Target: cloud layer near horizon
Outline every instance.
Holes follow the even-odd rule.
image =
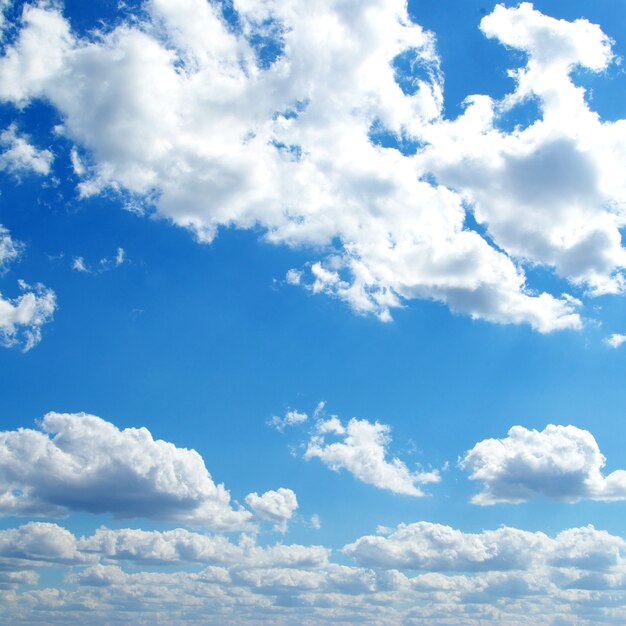
[[[305,623],[313,625],[335,622],[340,623],[389,624],[458,623],[460,614],[467,625],[517,623],[531,616],[533,625],[552,626],[556,623],[583,624],[594,618],[597,602],[616,601],[616,610],[602,617],[602,623],[619,624],[624,616],[622,599],[626,585],[625,539],[591,527],[569,528],[552,537],[540,532],[529,532],[509,527],[468,534],[448,526],[424,522],[406,524],[359,538],[341,551],[356,564],[341,565],[333,561],[330,549],[317,545],[257,545],[254,538],[243,535],[236,544],[225,537],[191,532],[181,528],[165,531],[99,528],[94,534],[79,537],[55,523],[31,522],[20,527],[0,530],[0,617],[11,620],[27,611],[54,625],[77,619],[83,624],[137,619],[139,609],[142,619],[157,621],[164,617],[178,623],[280,624]],[[31,589],[39,580],[39,571],[52,568],[66,573],[63,588]],[[167,571],[153,569],[167,564]]]
[[[528,64],[515,72],[516,89],[499,103],[486,96],[471,97],[464,115],[453,121],[443,119],[443,84],[434,36],[410,21],[404,2],[375,0],[359,3],[236,0],[233,6],[237,16],[236,28],[226,23],[217,5],[191,0],[149,0],[144,16],[90,38],[78,38],[58,9],[26,4],[21,32],[0,61],[0,99],[21,106],[40,97],[50,102],[64,119],[58,131],[76,144],[74,163],[83,196],[114,188],[210,242],[220,226],[262,227],[269,241],[327,251],[298,281],[314,292],[328,293],[348,302],[355,310],[390,319],[390,310],[413,298],[435,299],[462,313],[500,323],[528,323],[541,332],[582,326],[576,298],[534,292],[527,286],[521,263],[543,264],[591,294],[622,292],[624,256],[619,229],[624,223],[625,189],[623,170],[624,121],[601,123],[569,76],[575,66],[601,72],[612,59],[609,39],[585,20],[568,23],[543,16],[526,2],[514,9],[497,8],[480,23],[485,35],[528,54]],[[531,100],[538,102],[539,118],[524,129],[500,130],[498,118]],[[377,134],[419,144],[416,154],[379,144]],[[466,202],[497,246],[466,225]],[[272,41],[273,56],[254,42]]]

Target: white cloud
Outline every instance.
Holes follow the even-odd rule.
[[[33,287],[21,280],[17,282],[23,294],[13,299],[6,299],[0,293],[0,345],[7,347],[21,346],[24,351],[28,351],[41,340],[41,326],[50,321],[56,308],[56,298],[53,291],[40,284]],[[16,242],[5,227],[0,224],[0,275],[6,273],[9,265],[20,257],[24,246],[20,242]]]
[[[530,532],[504,526],[495,530],[489,530],[478,533],[466,533],[448,526],[426,522],[419,522],[411,524],[401,524],[395,529],[381,534],[362,537],[342,549],[344,553],[354,558],[361,566],[443,572],[462,572],[527,570],[548,565],[556,567],[574,567],[590,571],[597,570],[602,571],[624,565],[626,543],[623,539],[595,529],[591,526],[565,530],[552,538],[541,532]]]
[[[88,265],[82,256],[75,257],[72,262],[72,269],[80,273],[95,274],[100,274],[116,268],[127,262],[126,253],[123,247],[117,247],[115,254],[111,257],[104,257],[100,259],[96,266],[92,266]]]
[[[573,426],[548,425],[543,431],[529,430],[521,426],[513,426],[505,439],[490,439],[479,442],[460,460],[460,467],[470,473],[470,479],[483,482],[483,491],[471,498],[474,503],[484,505],[505,502],[519,503],[540,496],[573,502],[583,499],[613,501],[626,499],[626,470],[617,470],[604,477],[601,471],[606,461],[591,433]]]
[[[244,535],[237,544],[230,542],[226,537],[218,535],[209,536],[180,528],[166,531],[147,531],[139,529],[116,529],[100,528],[91,536],[82,537],[76,541],[78,548],[85,557],[96,555],[119,561],[138,562],[148,564],[191,563],[217,564],[241,567],[318,568],[327,564],[330,550],[322,546],[285,545],[281,544],[263,547],[256,544],[253,538]]]
[[[9,231],[4,226],[0,225],[0,272],[6,272],[8,266],[19,258],[23,246],[12,238]]]
[[[251,493],[246,496],[245,501],[255,515],[260,519],[274,522],[276,530],[284,533],[287,529],[287,524],[297,509],[298,505],[296,494],[290,489],[280,488],[277,490],[271,490],[264,493],[260,496],[255,492]]]
[[[626,334],[614,333],[604,339],[604,343],[609,346],[613,348],[619,348],[626,340]]]
[[[292,426],[306,422],[309,418],[308,414],[294,410],[291,410],[287,412],[283,418],[276,416],[272,416],[268,423],[282,433],[286,427]]]
[[[554,626],[556,617],[564,624],[596,624],[601,613],[603,624],[623,624],[626,583],[626,542],[620,537],[589,527],[567,529],[553,536],[506,527],[470,534],[442,525],[418,522],[373,536],[364,536],[344,548],[344,555],[356,559],[357,566],[329,562],[330,550],[319,546],[257,546],[252,538],[244,536],[237,545],[220,536],[208,536],[179,529],[168,532],[100,528],[94,535],[78,538],[55,524],[31,524],[0,532],[0,617],[8,623],[41,621],[43,611],[49,624],[121,622],[140,611],[143,619],[156,623],[164,615],[180,624],[236,622],[262,624],[306,623],[315,626],[331,623],[396,624],[458,624],[460,615],[467,626],[528,623],[539,626]],[[37,582],[36,569],[52,566],[67,573],[63,582],[51,578],[43,589],[29,587]],[[203,564],[203,570],[195,571],[192,564]]]
[[[626,252],[621,244],[620,228],[626,224],[626,179],[622,166],[625,156],[626,120],[604,123],[587,103],[585,90],[574,83],[571,74],[576,67],[595,72],[602,72],[613,59],[610,39],[596,26],[583,19],[572,22],[550,18],[533,9],[532,4],[525,2],[511,9],[499,4],[480,24],[485,35],[528,55],[526,65],[509,73],[517,82],[516,89],[501,101],[494,101],[485,95],[468,98],[466,112],[453,122],[432,126],[426,133],[431,144],[424,154],[425,166],[434,172],[439,181],[461,192],[472,205],[477,222],[485,225],[496,243],[512,257],[553,268],[573,284],[585,286],[589,294],[620,293],[625,287],[623,269],[626,264]],[[501,123],[523,106],[538,106],[538,116],[534,122],[509,131],[501,129]]]
[[[425,495],[418,485],[439,482],[440,478],[438,471],[426,472],[411,472],[403,461],[397,458],[387,459],[388,447],[391,442],[390,427],[384,424],[352,418],[345,427],[338,418],[334,416],[326,420],[320,420],[316,425],[315,430],[309,441],[304,455],[304,459],[318,458],[332,470],[346,469],[358,480],[395,493],[416,496]],[[328,435],[341,439],[331,443],[327,442]]]
[[[14,174],[18,174],[30,171],[41,175],[45,175],[49,174],[53,160],[53,154],[48,150],[40,150],[31,145],[26,137],[18,135],[17,129],[15,125],[11,125],[0,133],[0,171],[5,170]]]
[[[482,138],[485,133],[469,124],[474,108],[453,125],[442,121],[443,83],[433,37],[410,20],[403,0],[375,0],[351,4],[349,11],[335,0],[311,3],[235,1],[240,31],[227,27],[214,4],[197,1],[151,0],[142,16],[88,40],[76,38],[62,14],[47,5],[25,6],[20,34],[0,61],[0,99],[22,105],[34,98],[46,98],[63,118],[62,132],[81,149],[73,157],[83,196],[111,189],[121,191],[180,226],[192,229],[200,240],[211,241],[220,226],[263,227],[269,241],[321,251],[323,258],[311,263],[309,272],[292,269],[287,280],[346,301],[354,310],[390,320],[390,310],[416,297],[436,300],[463,314],[500,323],[528,323],[542,332],[582,326],[575,299],[532,291],[518,262],[527,259],[552,265],[576,282],[586,281],[596,291],[616,289],[621,280],[612,274],[622,262],[618,235],[613,225],[619,212],[579,210],[578,205],[592,200],[579,194],[564,224],[585,223],[586,232],[540,257],[506,239],[506,214],[495,220],[488,203],[475,214],[489,225],[499,249],[465,226],[464,196],[482,200],[480,180],[463,154],[478,141],[477,158],[493,159]],[[588,148],[549,132],[544,157],[550,164],[562,158],[587,174]],[[426,157],[379,146],[369,135],[377,127],[387,134],[433,144]],[[597,70],[610,56],[595,29],[578,28],[574,35],[584,37],[591,51],[571,58]],[[510,175],[515,181],[537,168],[531,158],[535,140],[523,139],[526,148],[514,151],[518,169]],[[261,59],[253,41],[271,31],[281,52],[275,60]],[[410,57],[410,67],[423,69],[422,77],[403,75],[395,61],[401,55]],[[517,44],[540,48],[539,38],[554,39],[550,27]],[[603,137],[613,137],[612,154],[620,155],[619,128],[604,127]],[[482,26],[489,35],[501,31],[502,10]],[[426,181],[429,170],[463,195]],[[558,193],[573,188],[566,174],[552,184]],[[502,204],[504,212],[518,200],[513,183]],[[602,198],[618,199],[618,182],[612,182]],[[538,208],[528,205],[528,223],[536,229]],[[463,163],[445,161],[442,155],[458,154]],[[504,143],[521,141],[513,133]],[[474,182],[471,189],[462,182],[468,177]],[[560,44],[552,53],[565,55]],[[492,164],[482,178],[491,176]]]
[[[229,492],[222,485],[214,483],[197,451],[175,447],[172,443],[154,439],[146,428],[129,428],[122,430],[94,415],[47,413],[40,424],[41,430],[22,429],[0,433],[0,512],[6,515],[60,515],[72,511],[85,511],[93,513],[111,513],[118,517],[145,517],[155,519],[181,520],[219,528],[235,528],[244,526],[252,516],[247,510],[231,508]]]
[[[24,293],[12,299],[4,298],[0,293],[0,345],[7,347],[21,346],[24,352],[34,347],[41,339],[41,327],[50,321],[57,307],[56,302],[56,297],[53,291],[40,284],[32,286],[21,280],[17,282]]]

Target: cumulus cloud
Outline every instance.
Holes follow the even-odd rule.
[[[53,153],[46,149],[40,150],[29,143],[28,138],[18,134],[17,127],[13,124],[0,133],[0,171],[4,170],[14,174],[26,173],[30,171],[41,175],[45,175],[49,174],[53,160]]]
[[[623,564],[626,544],[623,539],[595,529],[591,526],[566,530],[551,538],[542,532],[530,532],[505,526],[498,529],[476,533],[466,533],[448,526],[426,522],[418,522],[411,524],[400,524],[394,531],[384,530],[376,535],[364,536],[343,548],[344,553],[351,556],[362,566],[396,569],[469,572],[484,571],[527,570],[537,566],[576,567],[586,570],[604,570]]]
[[[308,442],[304,457],[306,459],[318,458],[333,471],[344,469],[351,473],[358,480],[395,493],[422,497],[424,494],[418,485],[439,482],[440,478],[438,471],[424,472],[419,471],[413,472],[398,458],[388,459],[388,447],[391,442],[390,427],[384,424],[352,418],[345,427],[338,418],[334,416],[326,420],[322,419],[318,421],[313,434]],[[329,437],[339,438],[339,441],[328,442]]]
[[[548,425],[543,431],[529,430],[521,426],[513,426],[505,439],[490,439],[479,442],[460,460],[460,467],[470,473],[470,479],[480,481],[483,485],[483,490],[471,499],[475,504],[488,505],[500,502],[521,503],[538,496],[573,502],[583,499],[613,501],[626,500],[626,470],[617,470],[604,477],[601,471],[606,462],[593,435],[589,432],[573,426]]]
[[[110,529],[102,527],[92,535],[77,539],[77,547],[84,556],[95,555],[118,561],[138,562],[148,564],[195,563],[226,565],[242,567],[317,568],[327,564],[330,550],[322,546],[311,546],[278,544],[271,546],[258,546],[252,537],[244,535],[237,545],[221,535],[206,535],[180,528],[167,531],[147,531],[139,529]]]
[[[255,492],[249,494],[245,499],[245,501],[255,515],[260,519],[274,522],[275,529],[284,533],[287,529],[287,524],[297,509],[298,505],[296,494],[290,489],[280,488],[277,490],[271,490],[264,493],[260,496]]]
[[[482,95],[469,97],[465,112],[456,120],[429,128],[430,145],[422,157],[441,182],[460,192],[473,207],[474,215],[502,249],[515,258],[550,267],[573,284],[584,286],[590,294],[618,293],[624,290],[623,269],[626,259],[619,229],[624,226],[626,215],[626,179],[621,165],[625,157],[626,120],[603,122],[589,107],[584,89],[576,85],[570,74],[578,67],[597,73],[605,70],[613,58],[610,39],[598,27],[583,19],[568,22],[543,15],[526,1],[515,7],[498,6],[481,21],[481,28],[485,35],[526,54],[526,65],[509,73],[516,80],[516,89],[499,102]],[[503,131],[503,120],[520,108],[535,104],[538,108],[537,118],[530,124]]]
[[[603,124],[587,108],[581,90],[572,85],[568,72],[575,64],[599,71],[611,60],[609,41],[591,24],[551,21],[524,4],[517,9],[498,8],[481,23],[486,35],[529,52],[529,66],[517,73],[518,89],[499,104],[478,96],[457,121],[443,120],[443,78],[433,36],[411,21],[404,1],[371,0],[346,7],[336,0],[314,2],[237,0],[232,7],[238,26],[231,29],[216,4],[187,0],[150,0],[141,15],[86,40],[73,34],[69,23],[53,5],[25,5],[19,35],[0,60],[0,99],[21,106],[40,97],[53,105],[64,120],[58,131],[75,144],[73,163],[83,197],[115,189],[209,242],[222,226],[263,228],[267,241],[321,251],[322,257],[287,273],[287,282],[341,299],[357,311],[391,320],[391,310],[414,298],[445,302],[454,311],[499,323],[528,323],[541,332],[582,326],[576,298],[536,292],[527,285],[522,262],[542,263],[596,293],[620,290],[623,255],[619,234],[623,191],[621,123]],[[531,94],[539,94],[545,119],[522,132],[500,132],[493,126],[496,115]],[[489,227],[490,240],[466,226],[465,203],[470,200],[477,220]],[[400,145],[405,137],[423,146],[416,154],[379,144],[377,132]],[[554,169],[553,177],[537,175]]]
[[[222,484],[215,484],[206,468],[203,460],[196,451],[176,447],[171,443],[154,439],[146,428],[129,428],[122,430],[96,416],[84,414],[62,414],[53,412],[45,415],[37,430],[23,428],[0,433],[0,512],[6,515],[62,515],[74,510],[95,513],[111,513],[118,517],[143,517],[168,520],[182,520],[219,528],[243,527],[252,515],[246,510],[232,508],[229,494]]]

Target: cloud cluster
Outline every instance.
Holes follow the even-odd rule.
[[[212,624],[235,623],[276,624],[306,623],[315,626],[328,623],[399,624],[454,624],[461,619],[469,626],[531,622],[540,626],[562,624],[623,623],[626,586],[626,541],[592,526],[567,529],[553,536],[506,527],[474,534],[422,521],[360,538],[343,548],[344,557],[355,559],[356,564],[333,563],[330,550],[321,546],[285,545],[260,546],[247,535],[234,544],[222,536],[209,536],[184,530],[154,531],[99,528],[93,535],[78,537],[56,524],[34,523],[0,531],[0,618],[34,623],[44,615],[46,624],[77,622],[85,624],[124,621],[140,610],[143,619],[157,621],[164,615],[180,624]],[[66,570],[65,582],[37,590],[38,570],[52,567]]]
[[[129,428],[122,430],[94,415],[47,413],[41,421],[39,430],[21,428],[15,431],[0,432],[0,513],[7,515],[63,515],[73,511],[84,511],[97,514],[108,513],[120,518],[139,517],[161,520],[179,520],[220,529],[234,529],[249,526],[253,514],[243,508],[233,508],[228,492],[222,484],[215,484],[200,455],[194,450],[179,448],[168,442],[154,439],[146,428]],[[248,497],[259,518],[285,524],[297,506],[295,493],[282,489],[262,495],[252,494]]]
[[[536,496],[542,496],[570,502],[586,499],[613,501],[626,500],[626,470],[617,470],[604,477],[601,471],[606,461],[591,433],[573,426],[548,425],[543,431],[529,430],[521,426],[513,426],[505,439],[487,439],[476,444],[472,450],[468,451],[460,462],[460,467],[470,473],[470,478],[483,483],[483,491],[473,497],[472,501],[477,504],[487,505],[499,502],[524,502]]]
[[[56,297],[53,291],[40,284],[31,286],[22,280],[18,280],[19,289],[24,293],[14,298],[4,298],[0,293],[0,345],[7,347],[21,346],[24,351],[28,351],[41,340],[41,327],[52,319],[56,306]],[[22,244],[13,240],[9,232],[4,226],[0,225],[0,274],[6,273],[8,265],[18,259],[23,248]]]
[[[575,86],[569,74],[577,66],[600,72],[612,59],[609,42],[599,28],[581,20],[569,24],[543,16],[526,3],[510,10],[499,6],[480,23],[484,34],[528,54],[528,64],[516,72],[517,89],[498,103],[486,96],[472,96],[464,114],[452,122],[443,118],[443,82],[433,36],[411,21],[404,1],[371,0],[361,3],[234,0],[228,21],[217,4],[196,1],[150,0],[141,15],[89,38],[77,37],[59,10],[49,5],[25,5],[19,35],[0,60],[0,100],[21,106],[40,97],[54,105],[64,121],[58,131],[73,143],[80,192],[85,196],[112,189],[129,195],[174,223],[193,230],[200,240],[211,241],[221,226],[261,227],[269,241],[323,251],[324,256],[288,273],[288,282],[347,301],[355,310],[389,320],[391,310],[416,297],[436,300],[463,314],[500,323],[528,323],[541,332],[580,327],[579,301],[571,296],[534,292],[527,284],[521,263],[544,264],[592,294],[621,291],[624,256],[619,231],[624,216],[623,122],[604,123],[588,108],[582,88]],[[502,130],[502,118],[531,99],[538,100],[539,119],[525,128]],[[468,203],[489,237],[466,226]],[[403,147],[405,141],[420,146],[414,153]]]
[[[317,458],[334,471],[345,469],[360,481],[394,493],[415,496],[425,495],[418,485],[439,482],[440,476],[436,470],[431,472],[411,471],[404,462],[397,458],[388,459],[388,447],[391,442],[390,427],[384,424],[353,418],[344,426],[338,418],[334,417],[318,420],[313,434],[308,442],[304,456],[307,460]],[[328,442],[329,437],[339,438],[339,441]]]

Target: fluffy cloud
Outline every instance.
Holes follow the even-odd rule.
[[[514,8],[499,6],[480,23],[485,35],[527,55],[526,65],[509,73],[517,84],[514,92],[497,102],[486,96],[474,96],[468,99],[465,113],[453,122],[433,126],[426,131],[431,144],[424,153],[425,166],[433,171],[441,182],[459,191],[473,207],[474,215],[499,245],[512,257],[553,268],[572,283],[584,286],[591,294],[616,293],[624,290],[623,268],[626,263],[626,252],[621,244],[620,228],[626,223],[626,179],[622,165],[625,157],[626,120],[604,123],[588,106],[585,90],[575,84],[571,76],[574,69],[581,68],[594,72],[602,72],[613,59],[609,38],[598,27],[582,19],[571,22],[550,18],[533,9],[532,4],[525,2]],[[537,119],[525,127],[518,126],[511,131],[502,130],[504,120],[521,108],[538,106]]]
[[[473,572],[484,571],[528,570],[538,566],[575,567],[587,570],[604,570],[623,565],[626,545],[623,539],[590,527],[569,529],[552,538],[540,532],[530,532],[508,527],[480,533],[466,533],[448,526],[426,522],[401,524],[394,530],[382,529],[378,535],[365,536],[344,547],[343,552],[353,557],[361,566],[394,569]]]
[[[243,536],[238,544],[231,543],[227,538],[219,535],[210,536],[189,531],[181,528],[167,531],[146,531],[139,529],[118,529],[99,528],[92,536],[81,537],[76,544],[83,555],[98,555],[109,559],[150,564],[185,563],[197,563],[227,565],[240,567],[317,568],[327,564],[330,550],[322,546],[285,545],[281,544],[264,547],[258,546],[251,537]]]
[[[344,468],[360,481],[400,494],[415,496],[424,496],[418,485],[439,482],[440,478],[437,471],[427,472],[411,472],[403,461],[397,458],[387,459],[388,446],[391,442],[390,427],[384,424],[352,418],[345,427],[336,416],[329,419],[318,421],[314,433],[309,441],[304,455],[304,459],[318,458],[334,472]],[[337,437],[341,440],[330,443],[326,440],[330,437]]]
[[[23,350],[27,351],[36,345],[41,339],[41,327],[52,319],[53,314],[56,309],[56,298],[53,291],[40,284],[32,287],[20,279],[18,285],[23,293],[15,298],[4,298],[0,293],[0,344],[6,347],[21,346]],[[13,240],[8,230],[0,224],[0,274],[6,273],[8,265],[18,259],[23,248],[22,244]]]
[[[286,532],[287,526],[287,522],[290,520],[298,506],[296,495],[291,489],[280,488],[276,490],[267,491],[260,496],[255,492],[249,494],[245,499],[245,501],[255,515],[260,519],[274,522],[276,529],[282,532]]]
[[[530,621],[538,626],[552,626],[556,623],[581,624],[598,623],[597,615],[603,614],[602,623],[623,624],[626,574],[625,562],[626,544],[622,538],[588,527],[567,529],[553,537],[506,527],[474,534],[423,521],[358,539],[343,550],[357,561],[357,565],[338,564],[327,559],[331,551],[320,546],[257,546],[252,538],[244,536],[237,545],[219,536],[211,537],[179,529],[164,532],[101,528],[92,536],[78,538],[55,524],[31,524],[0,532],[0,615],[8,622],[22,621],[35,623],[44,612],[46,624],[77,622],[88,624],[123,621],[140,609],[142,618],[156,623],[164,615],[180,624],[222,624],[227,623],[286,624],[306,622],[312,626],[331,623],[396,624],[456,624],[462,615],[463,623],[472,626]],[[52,582],[44,589],[31,587],[37,583],[37,568],[53,566],[68,569],[62,585]],[[6,553],[17,555],[8,565],[4,560]],[[205,569],[193,570],[193,563],[201,564]]]
[[[92,415],[48,413],[40,423],[41,430],[22,429],[0,433],[0,511],[6,515],[58,515],[73,511],[87,511],[93,513],[111,513],[119,517],[146,517],[154,519],[179,519],[220,528],[234,528],[244,526],[251,516],[247,510],[231,508],[229,492],[223,486],[214,483],[199,454],[193,450],[178,448],[171,443],[154,439],[146,428],[120,430],[112,424]]]
[[[50,171],[53,159],[52,153],[48,150],[39,150],[30,144],[27,139],[23,136],[18,135],[16,125],[11,125],[0,133],[0,147],[2,150],[0,153],[0,171],[5,170],[14,174],[18,174],[31,171],[41,175],[47,175]]]
[[[410,21],[404,1],[371,0],[347,5],[337,0],[315,2],[235,0],[236,29],[227,24],[217,4],[196,1],[149,0],[141,17],[106,30],[97,38],[77,38],[60,12],[49,5],[25,5],[19,34],[0,61],[0,99],[20,106],[39,97],[51,103],[64,119],[59,131],[75,144],[74,159],[82,196],[115,189],[209,242],[221,226],[263,227],[268,241],[326,251],[304,271],[292,268],[287,281],[344,300],[357,311],[390,319],[390,310],[415,297],[437,300],[462,313],[500,323],[528,323],[541,332],[581,327],[577,299],[532,291],[519,263],[528,260],[553,266],[576,284],[587,284],[597,292],[619,290],[622,259],[619,233],[621,125],[600,125],[566,74],[575,63],[598,71],[611,59],[607,41],[596,27],[548,21],[524,4],[513,14],[499,8],[482,23],[485,33],[531,53],[529,69],[518,74],[519,89],[499,106],[483,97],[453,124],[443,120],[443,81],[432,35]],[[530,127],[526,136],[492,130],[493,108],[508,106],[550,81],[559,102],[569,102],[574,92],[580,105],[567,108],[569,134],[548,124],[563,113],[546,109],[546,124]],[[488,225],[497,246],[466,226],[466,199],[474,202],[476,218]],[[427,146],[413,155],[375,140],[380,133],[400,145],[404,137]],[[551,181],[525,184],[535,173],[562,162]],[[613,160],[599,173],[594,172],[596,153]],[[518,20],[515,39],[505,33],[511,15]],[[525,190],[536,187],[538,200],[527,200]],[[446,186],[429,182],[433,172]],[[548,71],[560,80],[546,81]]]
[[[562,426],[548,425],[543,431],[529,430],[517,425],[510,429],[506,438],[485,440],[480,442],[464,456],[460,463],[461,468],[470,472],[470,479],[483,482],[483,490],[471,500],[477,504],[487,505],[499,502],[524,502],[535,496],[542,496],[572,502],[585,498],[589,499],[611,501],[626,499],[626,470],[617,470],[604,477],[601,471],[606,461],[591,433],[573,426]]]

